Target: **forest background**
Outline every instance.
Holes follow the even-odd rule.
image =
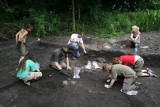
[[[140,31],[143,32],[156,30],[160,30],[160,0],[0,0],[0,28],[1,26],[0,35],[0,40],[7,40],[15,38],[15,33],[22,28],[23,28],[29,23],[34,26],[34,30],[31,34],[37,37],[54,36],[65,36],[70,35],[75,32],[80,32],[82,31],[88,34],[96,36],[98,38],[107,38],[123,36],[125,33],[129,33],[131,30],[131,26],[136,25],[140,27]]]

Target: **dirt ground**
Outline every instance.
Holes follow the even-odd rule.
[[[104,88],[108,74],[103,73],[100,69],[93,70],[89,70],[83,69],[80,74],[80,79],[73,79],[73,77],[67,77],[52,69],[48,67],[50,57],[54,49],[58,47],[65,46],[70,36],[58,37],[53,37],[41,38],[41,42],[37,42],[35,38],[28,38],[28,49],[35,57],[35,61],[40,63],[43,74],[43,78],[38,81],[33,81],[30,86],[25,85],[22,81],[20,81],[16,78],[16,74],[15,69],[17,65],[20,55],[16,52],[15,48],[15,44],[14,39],[6,42],[0,42],[0,76],[1,80],[0,85],[0,107],[107,107],[154,107],[159,107],[160,103],[160,82],[160,72],[159,74],[160,66],[159,62],[160,58],[160,48],[159,50],[160,42],[159,44],[160,36],[160,32],[153,31],[155,32],[147,32],[141,34],[141,46],[139,49],[138,54],[144,58],[145,62],[144,70],[147,66],[148,67],[155,71],[158,77],[154,78],[149,77],[137,78],[137,81],[141,82],[142,84],[140,89],[138,89],[138,94],[135,96],[128,96],[120,92],[122,86],[122,82],[117,82],[112,89],[108,89]],[[82,54],[81,58],[74,60],[70,58],[71,67],[78,66],[82,66],[86,65],[88,60],[100,62],[97,58],[101,59],[105,59],[107,63],[110,63],[113,57],[118,56],[125,54],[133,54],[134,52],[130,45],[129,38],[129,34],[126,34],[123,38],[105,39],[99,39],[92,37],[94,36],[85,35],[84,41],[86,45],[88,53],[86,56]],[[72,75],[74,73],[70,70],[65,70]],[[101,65],[100,63],[97,64]],[[48,75],[53,74],[50,76]]]

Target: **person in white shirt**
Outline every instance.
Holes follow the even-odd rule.
[[[84,45],[82,37],[83,37],[83,33],[81,32],[82,33],[72,34],[68,42],[68,46],[67,46],[69,51],[73,52],[72,53],[72,56],[75,58],[79,58],[80,56],[79,50],[79,46],[82,48],[84,53],[86,54],[86,50]]]

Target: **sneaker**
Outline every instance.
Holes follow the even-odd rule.
[[[149,77],[153,77],[157,78],[157,75],[151,72],[148,72],[149,76]]]
[[[120,92],[124,93],[125,94],[130,96],[135,95],[139,94],[138,93],[138,91],[134,90],[129,91],[125,92],[121,89]]]
[[[153,77],[157,78],[157,75],[156,74],[152,74],[151,77]]]
[[[30,81],[24,81],[25,84],[29,86],[30,86]]]

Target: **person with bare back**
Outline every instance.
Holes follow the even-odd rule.
[[[26,40],[28,33],[32,31],[33,27],[31,24],[29,24],[23,29],[22,29],[16,33],[16,39],[17,51],[21,53],[21,55],[25,55],[27,53],[26,46],[25,47],[26,43]]]

